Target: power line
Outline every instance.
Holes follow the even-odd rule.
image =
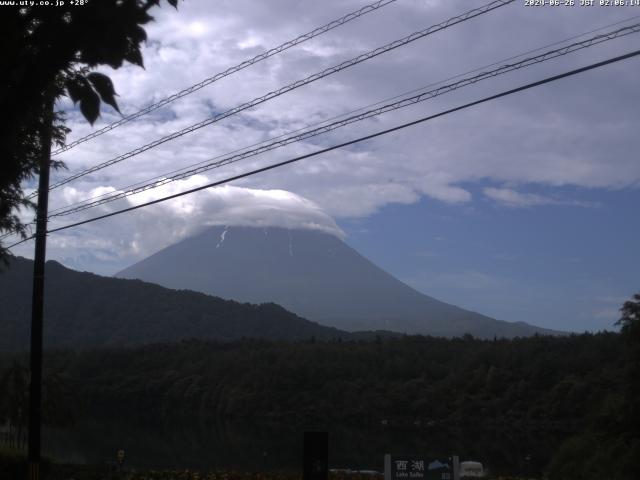
[[[611,40],[635,33],[640,32],[640,23],[606,33],[531,57],[527,58],[515,63],[503,65],[499,68],[462,79],[454,83],[448,84],[432,90],[420,93],[411,97],[334,122],[296,135],[292,135],[244,152],[233,155],[229,155],[225,158],[210,163],[202,162],[191,168],[175,175],[121,192],[115,193],[98,200],[85,202],[77,206],[60,210],[56,213],[51,214],[49,218],[76,213],[108,203],[197,174],[243,160],[287,145],[305,140],[369,118],[381,115],[385,113],[407,107],[476,83],[488,79],[562,56]]]
[[[227,155],[247,149],[281,137],[332,121],[337,119],[366,109],[425,89],[460,77],[487,68],[518,58],[528,54],[534,53],[553,46],[559,45],[568,41],[615,26],[640,18],[640,15],[635,15],[588,31],[580,34],[574,35],[558,41],[485,65],[466,72],[461,73],[416,89],[411,90],[380,101],[330,118],[289,132],[265,141],[258,142],[227,153]],[[190,166],[168,172],[162,175],[143,181],[132,184],[118,189],[119,190],[130,189],[156,179],[162,179],[167,175],[174,174],[189,168]],[[72,206],[83,204],[88,201],[105,197],[113,194],[108,192],[100,195],[96,195],[87,199],[73,203],[67,206],[59,207],[51,212],[58,212]],[[18,230],[13,230],[0,235],[0,240],[4,239],[13,235],[20,233]],[[211,159],[195,164],[197,165],[211,161]],[[36,222],[32,222],[26,226],[33,226]]]
[[[262,141],[251,144],[194,164],[167,172],[161,175],[116,189],[117,190],[132,190],[155,180],[163,180],[169,175],[173,175],[220,158],[249,149],[302,131],[313,128],[385,103],[423,90],[464,76],[473,73],[534,53],[541,51],[596,32],[638,19],[640,15],[636,15],[619,21],[576,35],[515,55],[494,62],[447,78],[379,101],[335,116],[285,133]],[[83,205],[92,200],[113,196],[115,192],[107,192],[102,194],[93,196],[83,200],[52,210],[51,213],[65,211],[71,207]]]
[[[304,78],[231,109],[149,143],[105,162],[72,175],[51,185],[50,190],[57,188],[79,178],[125,160],[148,150],[231,116],[323,78],[424,37],[445,29],[514,2],[516,0],[495,0],[485,5],[471,10],[440,23],[419,31],[341,63]]]
[[[481,104],[552,82],[640,55],[640,50],[636,50],[629,53],[552,76],[508,90],[456,107],[365,136],[284,161],[230,177],[182,192],[102,215],[49,230],[46,233],[54,233],[114,216],[166,201],[209,188],[217,186],[290,164],[325,153],[394,132]],[[10,249],[33,238],[33,236],[6,247]]]
[[[52,156],[65,152],[80,144],[102,135],[107,132],[158,109],[178,99],[195,92],[221,79],[244,69],[248,67],[316,37],[396,1],[397,0],[379,0],[313,30],[297,37],[241,63],[216,74],[200,82],[167,97],[117,121],[112,123],[52,152]]]
[[[21,229],[17,228],[16,228],[9,230],[1,235],[0,236],[0,240],[16,234],[20,234],[21,233]],[[35,221],[23,225],[25,226],[23,227],[31,227],[36,225]]]

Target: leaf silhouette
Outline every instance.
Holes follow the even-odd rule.
[[[83,95],[80,101],[80,110],[84,116],[90,123],[92,126],[99,115],[100,99],[97,93],[91,88],[88,88],[83,91]]]
[[[119,113],[121,113],[115,99],[116,93],[112,82],[110,78],[102,73],[92,72],[87,77],[103,101],[113,107]]]
[[[80,81],[78,77],[75,77],[66,81],[66,88],[68,95],[75,105],[82,97],[83,86]]]
[[[139,47],[130,44],[124,56],[124,59],[131,63],[139,66],[144,68],[143,58],[141,53]]]

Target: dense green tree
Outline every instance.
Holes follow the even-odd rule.
[[[0,423],[6,425],[9,445],[11,447],[20,449],[25,445],[26,439],[27,414],[28,408],[28,394],[29,376],[28,369],[19,362],[15,361],[0,374],[0,390],[2,394],[0,397]]]
[[[626,394],[627,400],[627,416],[626,420],[632,428],[633,436],[636,440],[640,440],[640,292],[633,295],[632,300],[626,301],[620,310],[622,315],[617,323],[621,326],[622,335],[625,341],[626,365],[625,371],[628,381]]]
[[[4,425],[7,429],[6,433],[9,446],[18,449],[26,447],[27,435],[28,407],[30,374],[27,367],[21,361],[15,360],[0,373],[0,425]],[[48,372],[43,380],[43,417],[45,425],[56,426],[66,426],[73,423],[79,402],[66,381],[60,373]]]
[[[293,427],[337,423],[357,429],[383,425],[389,429],[413,429],[416,435],[430,436],[446,430],[496,432],[494,436],[534,435],[541,451],[533,454],[541,468],[558,455],[548,468],[552,479],[585,478],[631,479],[635,463],[631,460],[640,444],[630,417],[625,336],[614,332],[553,337],[536,337],[495,341],[417,337],[360,341],[273,342],[246,339],[229,342],[188,341],[131,348],[113,348],[79,352],[63,351],[47,354],[46,363],[50,369],[66,373],[65,381],[86,407],[83,414],[92,419],[119,419],[129,424],[161,426],[167,430],[209,428],[223,422],[276,423]],[[499,463],[500,447],[486,444],[488,455]],[[585,461],[597,446],[597,462]],[[11,365],[11,357],[0,357],[0,364]]]
[[[89,122],[93,123],[99,115],[101,101],[118,110],[113,84],[107,76],[90,70],[100,65],[118,68],[125,62],[143,66],[141,44],[147,39],[143,26],[153,19],[148,12],[153,6],[159,5],[160,0],[83,0],[79,6],[72,2],[66,2],[54,8],[47,6],[4,6],[0,18],[0,51],[0,110],[3,114],[0,129],[0,233],[14,231],[25,234],[25,226],[17,214],[18,208],[33,208],[33,203],[24,196],[22,184],[38,173],[42,149],[41,132],[51,121],[46,105],[53,99],[67,93],[80,109]],[[69,129],[64,127],[64,117],[56,112],[53,121],[53,142],[61,146]],[[6,251],[0,243],[0,258],[6,257]],[[177,6],[177,0],[167,0],[170,5]],[[57,162],[51,166],[59,169],[62,165]]]
[[[640,329],[640,293],[633,294],[632,300],[626,301],[620,309],[621,317],[616,323],[616,324],[621,326],[622,332],[633,336],[637,336]]]

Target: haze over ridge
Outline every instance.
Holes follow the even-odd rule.
[[[372,263],[334,235],[311,229],[287,229],[279,227],[215,226],[162,250],[116,274],[120,278],[135,278],[176,289],[188,289],[239,301],[252,303],[275,302],[307,319],[348,331],[367,330],[389,330],[402,333],[453,336],[469,333],[482,338],[509,337],[553,332],[525,324],[504,322],[439,301],[411,288]]]

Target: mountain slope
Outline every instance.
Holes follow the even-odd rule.
[[[253,305],[239,303],[189,291],[178,291],[139,281],[110,278],[68,269],[56,262],[48,261],[46,268],[45,309],[45,348],[89,348],[105,346],[126,346],[162,342],[169,342],[192,338],[228,341],[247,337],[277,340],[297,340],[310,338],[327,339],[346,336],[343,332],[305,320],[275,304]],[[10,268],[0,270],[0,351],[24,350],[28,347],[31,303],[33,261],[18,257],[10,259]]]
[[[258,303],[272,301],[308,319],[346,330],[388,330],[405,333],[453,336],[468,333],[481,338],[510,337],[553,332],[521,323],[504,322],[439,301],[415,290],[379,268],[333,235],[317,231],[243,227],[214,227],[169,247],[116,274],[120,278],[136,278],[173,288],[185,288],[236,300]]]

